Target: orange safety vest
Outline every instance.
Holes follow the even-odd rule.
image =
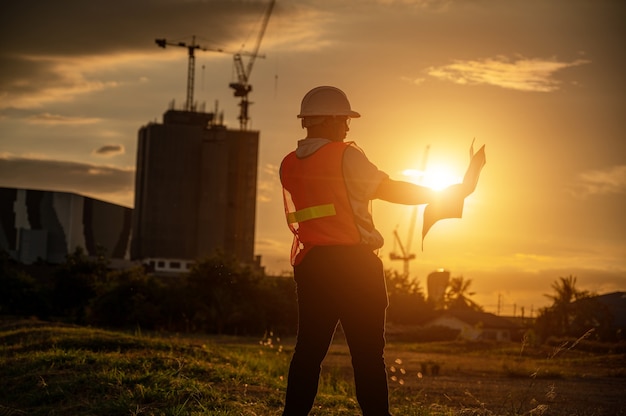
[[[323,245],[354,245],[360,242],[361,238],[352,209],[343,175],[343,154],[350,144],[341,142],[330,142],[305,158],[298,158],[294,150],[282,160],[280,171],[281,182],[283,186],[284,204],[288,225],[294,235],[291,256],[292,265],[298,264],[311,247]]]

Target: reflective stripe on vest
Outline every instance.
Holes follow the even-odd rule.
[[[332,216],[336,215],[335,205],[331,203],[306,208],[293,212],[289,212],[287,215],[287,222],[291,224],[324,217]]]

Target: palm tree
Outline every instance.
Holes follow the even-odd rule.
[[[590,297],[589,291],[581,291],[576,288],[577,277],[570,275],[567,277],[561,277],[556,281],[552,283],[552,287],[555,293],[553,295],[547,294],[543,295],[554,301],[549,310],[554,316],[557,328],[561,335],[567,333],[575,314],[573,303],[579,300]]]
[[[444,296],[445,309],[470,309],[478,311],[483,311],[482,307],[468,297],[475,295],[475,292],[470,292],[469,288],[472,282],[472,279],[464,279],[463,276],[460,276],[451,278]]]
[[[553,300],[554,304],[568,304],[574,301],[588,296],[588,291],[581,291],[576,288],[577,277],[571,275],[567,277],[559,277],[559,280],[552,283],[552,287],[557,294],[551,295],[545,294],[545,296]]]

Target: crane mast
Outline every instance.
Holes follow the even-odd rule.
[[[237,74],[237,82],[230,83],[229,86],[234,89],[234,96],[241,98],[239,119],[241,129],[246,131],[249,120],[248,111],[250,103],[248,99],[248,94],[252,91],[252,87],[249,83],[249,79],[253,68],[254,63],[257,57],[265,58],[259,54],[259,48],[275,4],[275,0],[271,0],[263,19],[253,52],[240,52],[233,54],[234,58],[234,63]],[[188,51],[188,62],[187,81],[186,98],[184,111],[195,111],[194,96],[195,62],[195,50],[222,52],[220,53],[226,53],[223,49],[202,46],[196,43],[195,36],[193,36],[191,43],[181,42],[172,42],[165,39],[155,39],[156,44],[160,47],[164,48],[168,46],[185,47]],[[244,66],[243,60],[243,56],[250,56],[247,66]]]
[[[229,85],[234,91],[234,96],[241,99],[239,104],[240,110],[239,121],[241,130],[246,130],[249,120],[249,105],[251,104],[248,99],[248,95],[252,91],[252,87],[249,83],[249,79],[253,68],[254,63],[257,57],[265,57],[258,54],[259,49],[272,12],[275,4],[275,0],[271,0],[263,19],[260,31],[257,38],[255,47],[250,55],[248,65],[244,67],[242,56],[240,53],[234,55],[234,64],[237,74],[237,82],[230,83]]]
[[[220,48],[214,48],[202,46],[196,43],[194,35],[190,44],[183,42],[172,42],[165,39],[155,39],[155,42],[159,47],[166,48],[167,45],[187,48],[188,52],[188,62],[187,81],[186,98],[184,110],[187,111],[195,111],[194,97],[195,63],[195,50],[219,52],[220,53],[229,53]],[[235,55],[242,56],[251,56],[252,54],[248,52],[240,52]]]
[[[195,51],[198,50],[207,51],[224,52],[224,50],[217,48],[210,48],[202,46],[196,43],[194,35],[190,44],[183,42],[171,42],[164,39],[155,39],[155,43],[160,47],[165,48],[167,45],[187,48],[188,52],[188,62],[187,81],[186,100],[184,110],[187,111],[195,111],[194,96],[195,63]]]
[[[409,264],[411,260],[415,259],[415,254],[410,252],[413,239],[413,234],[416,222],[418,210],[418,206],[414,206],[412,210],[408,231],[407,243],[403,245],[396,228],[394,231],[394,239],[400,248],[401,253],[399,254],[394,251],[390,253],[390,260],[401,260],[404,262],[403,269],[404,276],[408,277],[409,273]],[[430,145],[427,145],[424,152],[421,163],[420,170],[422,174],[419,181],[420,183],[426,169]]]

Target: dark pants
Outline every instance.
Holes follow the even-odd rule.
[[[382,262],[371,250],[363,246],[320,246],[312,249],[294,269],[294,276],[297,286],[298,308],[298,331],[296,344],[289,371],[284,416],[306,416],[311,409],[317,392],[322,362],[331,344],[337,324],[341,322],[352,358],[357,399],[364,416],[389,416],[387,375],[383,355],[385,342],[384,335],[385,313],[388,302]]]

